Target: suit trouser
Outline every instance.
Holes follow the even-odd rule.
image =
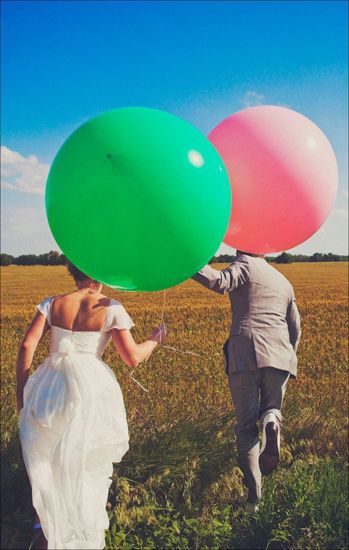
[[[229,372],[229,385],[236,414],[237,425],[235,429],[237,437],[237,447],[239,464],[244,476],[244,483],[248,489],[248,501],[253,502],[261,498],[261,474],[259,466],[259,433],[257,423],[258,419],[262,422],[266,414],[270,412],[274,413],[279,423],[282,422],[281,408],[290,372],[270,367],[265,367],[250,371],[233,373]]]

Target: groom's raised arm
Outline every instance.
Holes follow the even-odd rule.
[[[249,279],[249,266],[248,261],[244,258],[237,258],[229,267],[222,270],[217,270],[208,265],[204,266],[199,272],[192,276],[192,279],[201,284],[210,290],[214,291],[221,294],[224,294],[243,285]]]

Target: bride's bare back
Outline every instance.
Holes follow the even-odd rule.
[[[102,330],[106,319],[107,309],[110,304],[110,298],[100,293],[89,293],[85,288],[65,295],[55,297],[51,307],[51,325],[70,330],[79,331],[93,331],[98,332]]]

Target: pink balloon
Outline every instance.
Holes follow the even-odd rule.
[[[228,171],[232,190],[232,211],[229,225],[224,242],[233,247],[250,253],[267,253],[287,250],[303,242],[319,229],[326,219],[335,200],[338,182],[338,170],[335,156],[329,141],[320,129],[310,120],[297,112],[283,107],[273,106],[257,106],[245,109],[229,117],[216,126],[208,137],[220,154]]]

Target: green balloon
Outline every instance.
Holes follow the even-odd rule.
[[[221,158],[213,146],[201,132],[180,118],[158,110],[143,108],[123,108],[102,114],[81,125],[64,143],[54,159],[46,184],[46,210],[49,224],[56,241],[67,257],[82,271],[92,278],[115,288],[131,291],[156,291],[179,284],[194,274],[213,256],[223,239],[227,228],[231,209],[231,194],[228,176]]]

